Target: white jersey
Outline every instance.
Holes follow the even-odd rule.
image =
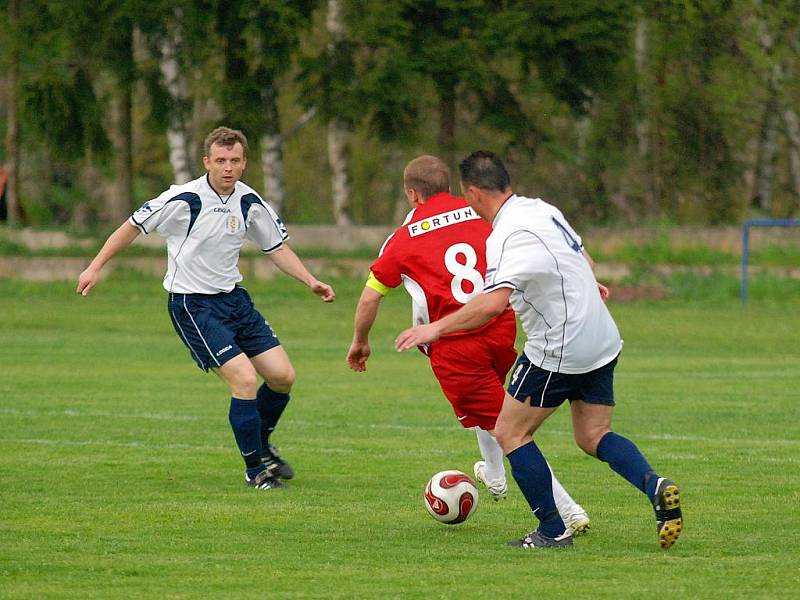
[[[487,266],[484,293],[504,286],[512,289],[510,303],[519,317],[527,338],[524,350],[531,362],[545,370],[570,374],[589,372],[609,362],[621,351],[622,342],[616,325],[600,296],[596,280],[589,264],[582,252],[582,241],[557,208],[541,200],[512,195],[502,206],[495,217],[492,232],[487,240]]]
[[[168,292],[213,294],[231,291],[243,277],[238,268],[239,253],[246,238],[252,240],[265,252],[270,253],[279,249],[288,237],[286,229],[279,217],[253,189],[240,181],[235,184],[234,190],[225,200],[212,188],[205,175],[183,185],[174,185],[156,198],[144,203],[128,220],[146,234],[155,231],[167,240],[168,252],[168,266],[163,285]]]

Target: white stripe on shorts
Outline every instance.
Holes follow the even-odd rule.
[[[543,389],[543,390],[539,407],[543,407],[545,393],[550,381],[553,371],[549,372],[548,378]]]
[[[212,352],[197,325],[186,305],[185,298],[185,294],[183,297],[183,306],[190,318],[207,351],[218,367],[221,366]]]
[[[516,393],[521,389],[528,374],[532,366],[532,363],[529,363],[529,366],[525,372],[519,385],[517,388],[517,392],[515,392],[514,397],[518,399]]]

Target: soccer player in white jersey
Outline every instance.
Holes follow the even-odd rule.
[[[412,210],[403,224],[385,242],[377,259],[372,263],[368,280],[356,307],[353,341],[347,355],[348,367],[357,372],[364,372],[370,355],[369,333],[377,317],[381,301],[390,290],[403,284],[411,296],[415,323],[425,323],[456,311],[482,289],[486,262],[485,249],[491,227],[468,207],[464,199],[450,195],[450,170],[440,158],[425,155],[415,158],[406,166],[403,176],[404,190]],[[516,322],[513,311],[507,310],[484,326],[472,331],[445,337],[422,349],[429,358],[432,370],[462,427],[474,429],[483,459],[474,465],[475,475],[495,500],[506,498],[507,482],[502,450],[492,434],[504,400],[504,382],[517,357],[514,345],[516,337]],[[576,534],[584,533],[590,526],[590,520],[585,510],[575,502],[553,473],[552,484],[557,508],[568,527]]]
[[[584,452],[599,459],[649,497],[655,511],[660,547],[669,549],[680,535],[682,524],[679,487],[672,481],[657,475],[636,446],[629,439],[610,431],[614,404],[613,373],[622,344],[615,322],[604,304],[607,289],[597,284],[592,271],[591,261],[579,237],[555,207],[537,198],[520,197],[512,192],[508,173],[499,158],[491,152],[477,151],[460,163],[461,189],[469,205],[494,228],[487,241],[487,265],[484,292],[453,313],[437,321],[403,331],[395,342],[400,352],[439,339],[442,335],[476,328],[502,312],[509,301],[522,322],[527,341],[515,367],[494,433],[511,465],[513,475],[539,522],[539,527],[511,545],[527,548],[572,546],[572,539],[556,509],[548,465],[532,437],[537,429],[565,400],[570,400],[575,440]]]
[[[246,239],[253,240],[278,268],[306,285],[326,303],[335,300],[334,289],[313,276],[286,243],[288,236],[282,221],[254,190],[240,180],[246,166],[247,139],[241,131],[220,127],[211,132],[205,140],[203,161],[207,174],[183,185],[174,185],[156,198],[145,203],[109,237],[97,255],[79,277],[77,292],[85,297],[97,283],[102,267],[141,233],[148,234],[155,231],[167,240],[168,266],[163,284],[168,293],[168,311],[175,330],[200,368],[214,371],[228,386],[231,394],[229,420],[246,468],[245,481],[251,488],[266,489],[285,487],[283,480],[292,478],[295,472],[270,443],[270,437],[288,402],[296,374],[289,358],[269,324],[256,309],[246,290],[238,285],[243,278],[238,268],[239,253]],[[258,386],[259,375],[265,382]]]

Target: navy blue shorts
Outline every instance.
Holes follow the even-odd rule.
[[[231,291],[212,295],[170,293],[168,299],[168,309],[173,326],[181,339],[190,351],[192,357],[202,370],[219,367],[242,352],[250,358],[281,344],[271,327],[255,307],[246,290],[237,286]]]
[[[617,363],[618,356],[608,363],[594,370],[580,374],[564,374],[545,370],[533,365],[523,352],[517,361],[508,388],[508,393],[516,399],[524,403],[529,399],[531,405],[541,407],[558,407],[566,400],[580,400],[588,403],[614,406],[613,379],[614,369]]]

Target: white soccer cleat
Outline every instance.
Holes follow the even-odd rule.
[[[507,483],[505,479],[500,479],[491,481],[487,481],[484,475],[485,467],[485,461],[477,461],[474,466],[475,479],[484,485],[494,501],[498,501],[506,498],[508,491]]]
[[[566,526],[567,532],[576,537],[585,534],[590,529],[591,523],[589,516],[586,512],[580,505],[576,505],[575,510],[566,515],[562,515],[562,519]]]

